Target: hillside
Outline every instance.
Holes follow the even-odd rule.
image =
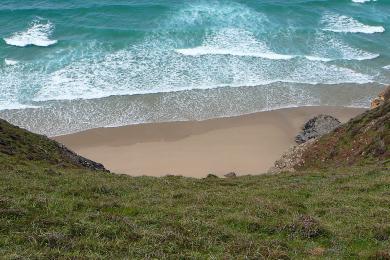
[[[374,109],[368,111],[356,117],[329,134],[322,137],[307,149],[303,156],[304,163],[302,168],[331,168],[343,166],[361,165],[374,164],[380,166],[386,166],[390,167],[390,99],[382,105]]]
[[[320,139],[313,150],[313,156],[306,155],[307,160],[303,170],[297,172],[223,179],[214,177],[199,179],[168,176],[163,178],[141,177],[137,178],[105,172],[103,167],[73,153],[55,142],[0,121],[0,254],[4,259],[35,258],[120,258],[139,259],[143,258],[244,259],[268,258],[272,259],[309,258],[357,258],[390,259],[390,175],[386,165],[389,159],[388,140],[389,132],[388,105],[362,115],[330,134]],[[349,160],[342,160],[350,147],[356,147],[352,140],[364,145],[362,151]],[[337,169],[332,169],[326,165],[338,165]]]
[[[85,168],[93,170],[99,170],[106,171],[103,165],[92,161],[76,154],[68,149],[64,146],[44,136],[40,135],[34,134],[18,127],[10,124],[4,120],[0,119],[0,155],[2,154],[14,157],[21,161],[42,161],[53,164],[59,164],[65,167],[72,167]]]

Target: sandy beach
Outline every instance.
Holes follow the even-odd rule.
[[[73,134],[55,137],[54,139],[64,144],[83,156],[102,163],[111,171],[136,176],[144,175],[153,176],[162,176],[170,174],[201,178],[211,173],[221,176],[229,172],[235,172],[239,175],[254,174],[260,174],[266,172],[280,156],[284,151],[294,144],[294,137],[299,131],[302,125],[310,118],[321,113],[336,116],[340,121],[345,122],[365,110],[360,108],[328,107],[299,107],[263,112],[240,116],[199,121],[181,122],[153,123],[110,128],[99,128]]]

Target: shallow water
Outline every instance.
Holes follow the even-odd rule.
[[[0,115],[34,131],[51,135],[77,131],[93,127],[146,122],[199,119],[245,113],[299,105],[328,105],[327,94],[332,93],[332,105],[367,106],[371,97],[377,94],[381,84],[390,83],[390,0],[367,1],[357,0],[311,1],[307,0],[211,1],[174,1],[170,0],[130,1],[83,1],[79,0],[39,1],[2,0],[0,4],[0,71]],[[60,124],[53,126],[52,121],[64,122],[65,118],[70,127]],[[117,104],[118,100],[126,100],[126,108]],[[102,111],[100,105],[113,101]],[[336,93],[354,92],[349,97]]]

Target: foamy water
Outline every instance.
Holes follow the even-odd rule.
[[[0,4],[0,39],[0,111],[19,109],[32,112],[31,107],[42,109],[52,117],[63,118],[64,110],[58,110],[58,103],[77,102],[84,104],[113,96],[136,96],[148,100],[155,94],[165,96],[171,93],[216,93],[222,95],[232,89],[244,89],[249,86],[265,89],[274,84],[284,86],[291,93],[300,93],[287,101],[273,102],[265,106],[257,104],[259,110],[290,106],[317,104],[327,104],[313,92],[309,96],[302,92],[311,88],[319,93],[319,88],[337,85],[341,91],[346,83],[355,86],[356,99],[342,100],[335,95],[335,104],[367,106],[369,96],[363,102],[360,94],[362,84],[380,85],[390,83],[389,67],[390,61],[390,37],[388,33],[390,6],[386,1],[277,1],[252,1],[242,2],[219,0],[123,2],[119,5],[116,1],[47,1],[29,2],[12,0]],[[140,114],[161,114],[167,121],[174,110],[182,110],[181,106],[172,103],[172,109],[159,105],[132,107],[132,115],[136,118],[126,123],[142,122]],[[209,97],[193,94],[189,97],[183,94],[179,103],[190,101],[202,107]],[[283,88],[276,88],[268,94],[268,100],[283,96]],[[118,117],[114,105],[103,112],[114,117]],[[88,120],[98,120],[96,111],[89,111]],[[79,106],[75,106],[75,114],[88,113]],[[209,109],[227,109],[224,103]],[[240,100],[236,106],[248,106],[247,102]],[[65,120],[71,122],[75,119],[69,114]],[[374,97],[377,89],[373,88],[371,93]],[[214,111],[216,115],[229,113]],[[235,113],[246,110],[238,108]]]
[[[323,30],[328,31],[336,32],[351,33],[364,33],[368,34],[379,33],[383,33],[385,30],[383,26],[378,26],[368,25],[364,24],[353,18],[345,15],[333,14],[325,14],[323,17],[323,22],[325,26]]]
[[[19,32],[15,32],[9,37],[3,39],[7,44],[19,47],[25,47],[31,45],[39,46],[42,47],[46,47],[57,43],[57,40],[49,39],[54,29],[54,25],[50,22],[45,23],[38,20],[33,20],[26,30]]]

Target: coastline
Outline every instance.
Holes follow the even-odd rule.
[[[362,108],[323,106],[313,106],[281,109],[238,116],[212,119],[201,121],[195,121],[152,123],[105,128],[96,128],[72,134],[54,137],[54,139],[64,144],[81,155],[104,164],[106,168],[113,172],[137,176],[143,175],[152,176],[164,176],[169,174],[200,178],[204,177],[211,173],[221,176],[229,172],[235,172],[240,175],[265,173],[287,148],[295,144],[294,137],[299,131],[301,126],[310,118],[319,114],[329,114],[344,122],[366,110]]]

